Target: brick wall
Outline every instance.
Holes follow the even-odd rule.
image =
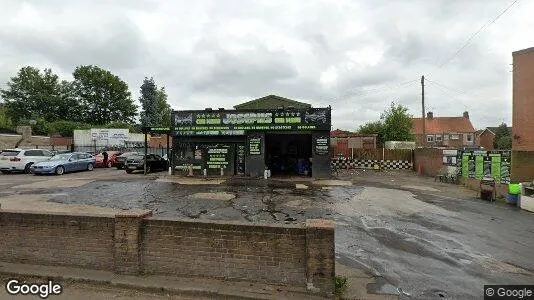
[[[422,172],[421,176],[422,175],[429,176],[435,176],[443,166],[443,150],[439,149],[431,148],[418,148],[414,150],[414,167],[416,172]]]
[[[113,248],[114,218],[96,215],[76,215],[20,212],[1,210],[0,215],[0,238],[2,246],[0,248],[0,261],[49,265],[60,265],[109,270],[113,269]]]
[[[485,149],[489,150],[494,149],[493,144],[495,135],[492,133],[486,130],[477,138],[477,146],[483,147]]]
[[[59,265],[108,270],[123,274],[149,274],[195,276],[313,287],[313,290],[329,294],[333,291],[333,279],[335,275],[334,222],[325,220],[308,220],[305,225],[253,225],[230,222],[196,221],[156,218],[150,217],[151,212],[126,212],[113,216],[23,212],[0,210],[0,261],[48,265]]]
[[[534,47],[527,49],[521,50],[513,53],[513,120],[512,133],[513,139],[512,150],[512,168],[511,173],[513,181],[529,181],[534,179],[534,85],[531,83],[534,82]]]

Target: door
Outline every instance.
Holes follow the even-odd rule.
[[[235,157],[236,159],[235,163],[236,167],[236,171],[235,174],[238,175],[244,175],[245,173],[245,145],[243,144],[237,144],[236,147],[236,153]]]
[[[65,162],[65,171],[68,172],[76,171],[77,169],[77,165],[78,159],[77,154],[72,154],[69,159]]]

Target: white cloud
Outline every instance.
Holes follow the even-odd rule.
[[[502,121],[511,122],[511,51],[534,46],[533,22],[534,1],[522,1],[475,37],[459,54],[451,58],[472,33],[497,15],[509,4],[499,0],[434,0],[389,1],[385,0],[351,1],[303,0],[288,1],[232,0],[166,1],[144,0],[91,1],[61,0],[35,1],[3,0],[0,12],[0,86],[6,83],[23,65],[48,66],[67,80],[77,64],[94,64],[110,70],[125,79],[135,97],[144,76],[153,76],[158,84],[166,87],[172,107],[182,109],[213,107],[231,107],[235,104],[268,94],[275,94],[324,106],[332,104],[334,128],[354,129],[364,122],[376,119],[392,100],[408,106],[412,114],[420,115],[420,75],[444,86],[426,82],[427,107],[435,111],[436,116],[460,115],[467,108],[475,127],[495,126]],[[446,66],[439,66],[450,59]]]

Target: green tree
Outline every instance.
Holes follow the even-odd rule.
[[[383,139],[382,139],[384,132],[384,124],[380,121],[375,121],[373,122],[369,122],[364,124],[359,127],[358,132],[360,134],[369,135],[373,134],[377,134],[378,136],[377,140],[377,144],[381,146],[383,145]]]
[[[359,127],[358,133],[363,134],[378,134],[378,138],[377,141],[378,145],[383,146],[385,141],[412,141],[414,138],[411,133],[412,125],[412,117],[408,112],[407,108],[399,104],[392,102],[389,108],[382,113],[379,121],[369,122]]]
[[[101,127],[106,128],[125,129],[129,129],[129,132],[132,133],[138,133],[140,132],[136,126],[129,123],[119,122],[112,122]]]
[[[161,88],[157,90],[157,103],[158,121],[159,121],[158,125],[162,127],[170,127],[171,125],[171,111],[172,111],[171,107],[168,103],[167,101],[168,97],[166,91],[164,87],[161,87]]]
[[[408,108],[394,102],[392,102],[389,108],[381,114],[381,119],[383,126],[383,135],[382,137],[383,141],[412,141],[414,138],[411,133],[412,125],[412,116],[408,112]]]
[[[496,130],[494,140],[494,148],[497,149],[508,150],[512,148],[512,140],[511,133],[506,123],[502,123]]]
[[[0,104],[0,128],[12,129],[12,124],[11,120],[8,116],[8,112],[6,107],[5,104],[1,103]]]
[[[35,119],[43,119],[48,122],[55,121],[60,119],[78,116],[78,112],[70,113],[70,111],[77,110],[78,104],[71,99],[68,95],[67,82],[60,82],[59,78],[56,74],[52,73],[51,69],[45,69],[42,73],[38,68],[27,66],[20,69],[16,76],[12,77],[7,84],[7,88],[0,90],[0,94],[4,100],[7,110],[12,122],[16,125],[24,120]]]
[[[76,130],[83,130],[90,129],[91,125],[83,123],[72,121],[65,120],[62,120],[54,122],[48,124],[49,135],[50,134],[54,135],[58,134],[64,137],[72,137],[73,135],[73,131]]]
[[[143,82],[140,88],[140,93],[139,102],[141,103],[142,109],[140,115],[140,119],[142,126],[159,126],[159,116],[157,103],[158,97],[158,90],[153,78],[149,78],[145,77]]]
[[[108,71],[96,66],[86,65],[88,66],[78,66],[73,73],[74,81],[73,85],[75,97],[81,104],[84,112],[83,117],[84,122],[96,125],[103,125],[112,122],[122,122],[131,123],[137,114],[137,107],[133,102],[127,84],[117,76]]]

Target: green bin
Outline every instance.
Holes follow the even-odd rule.
[[[512,183],[508,185],[509,194],[514,195],[520,195],[521,193],[521,189],[520,184],[518,184]]]

